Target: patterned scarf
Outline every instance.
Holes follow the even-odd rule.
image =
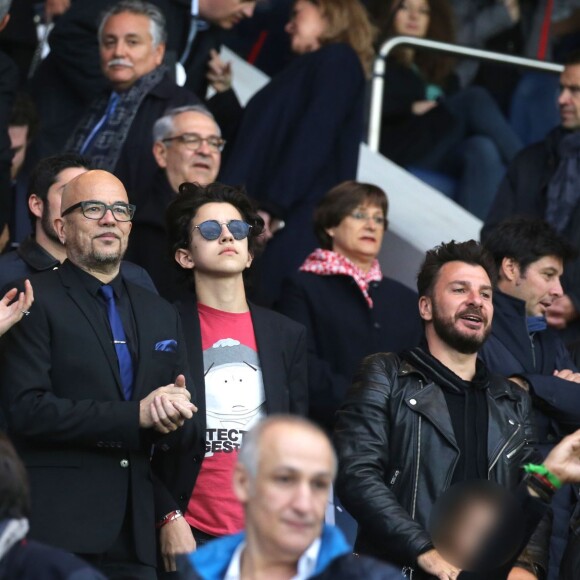
[[[547,205],[545,215],[546,221],[560,233],[564,231],[580,199],[580,189],[578,185],[580,174],[580,131],[575,131],[563,137],[558,146],[559,164],[547,187]]]
[[[320,275],[343,275],[352,277],[361,291],[368,304],[369,308],[373,308],[373,301],[369,294],[369,283],[375,281],[381,281],[383,277],[378,260],[375,259],[369,271],[365,272],[359,268],[346,257],[333,251],[319,248],[310,254],[299,269],[301,271],[308,272]]]
[[[135,82],[127,91],[120,93],[106,93],[92,103],[87,113],[77,126],[66,146],[66,151],[81,152],[85,143],[89,140],[83,153],[90,157],[95,168],[113,171],[115,167],[132,124],[143,100],[152,89],[160,82],[168,70],[165,65],[161,65]],[[114,107],[110,106],[114,97],[115,103]],[[100,124],[98,130],[94,131],[95,127]]]

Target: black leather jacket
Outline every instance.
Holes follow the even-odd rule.
[[[440,494],[449,487],[459,454],[443,390],[409,363],[390,353],[380,353],[366,358],[344,404],[338,414],[335,438],[339,459],[339,470],[336,486],[340,499],[359,524],[356,551],[417,569],[416,557],[430,547],[431,539],[426,530],[431,509]],[[492,375],[487,391],[488,409],[488,478],[510,489],[515,489],[523,474],[520,466],[531,461],[539,464],[540,458],[531,446],[534,439],[531,425],[530,400],[526,392],[501,377]],[[547,549],[550,527],[549,519],[540,524],[517,564],[529,568],[547,569]]]

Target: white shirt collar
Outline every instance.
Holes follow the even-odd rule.
[[[315,569],[321,545],[320,537],[317,537],[311,544],[302,555],[298,561],[297,572],[298,573],[289,580],[305,580],[313,575]],[[234,552],[223,580],[241,580],[241,556],[247,543],[241,542]]]

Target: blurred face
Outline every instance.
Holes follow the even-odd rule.
[[[16,179],[24,161],[26,155],[28,140],[28,126],[14,126],[12,125],[8,127],[8,132],[11,144],[11,149],[13,153],[11,168],[11,178],[12,180]]]
[[[302,54],[314,51],[320,49],[320,39],[327,27],[327,22],[323,15],[320,8],[307,0],[298,0],[293,7],[290,20],[285,28],[286,32],[290,35],[292,51],[297,54]]]
[[[62,192],[66,184],[76,177],[86,172],[87,168],[73,167],[65,169],[58,173],[55,181],[48,190],[47,195],[47,202],[42,205],[41,227],[46,236],[50,239],[56,242],[60,242],[54,223],[55,219],[60,217],[61,209]]]
[[[190,248],[178,250],[175,258],[182,267],[188,269],[194,269],[195,278],[206,276],[210,277],[231,275],[238,276],[251,265],[252,259],[248,250],[248,239],[235,240],[225,224],[221,226],[221,235],[215,240],[206,240],[195,226],[209,220],[215,220],[222,224],[228,223],[232,220],[243,220],[242,214],[230,203],[217,203],[213,202],[202,205],[199,209],[191,224],[192,231]]]
[[[356,208],[336,226],[327,230],[328,235],[332,238],[333,243],[332,250],[344,256],[363,269],[367,269],[372,262],[377,256],[381,247],[385,231],[385,221],[383,211],[380,206],[363,203]]]
[[[525,302],[526,306],[526,315],[531,316],[544,316],[547,309],[555,300],[563,295],[563,291],[560,278],[563,273],[563,264],[562,259],[556,256],[546,256],[528,265],[523,275],[516,263],[512,280],[507,281],[502,277],[501,289],[508,294]]]
[[[427,0],[404,0],[400,8],[396,11],[393,22],[393,26],[394,30],[397,35],[405,35],[418,37],[422,38],[426,36],[430,21],[430,8]]]
[[[260,448],[260,459],[257,474],[253,480],[239,465],[234,478],[234,489],[245,510],[248,544],[258,545],[268,559],[273,562],[294,565],[312,542],[320,535],[333,476],[334,464],[330,444],[324,436],[301,426],[286,424],[277,424],[263,432]]]
[[[426,326],[431,325],[439,339],[458,352],[465,354],[474,354],[484,342],[491,331],[491,324],[493,315],[492,290],[491,282],[483,267],[456,261],[446,263],[440,270],[431,297],[421,296],[419,303],[421,317],[426,321]]]
[[[56,229],[60,240],[66,246],[67,256],[72,262],[84,270],[90,272],[97,271],[110,273],[117,269],[126,250],[132,222],[117,222],[113,216],[111,210],[107,210],[102,219],[91,219],[84,217],[80,207],[65,216],[55,220]],[[110,205],[119,202],[128,203],[127,194],[121,182],[113,175],[105,171],[97,170],[86,172],[72,180],[63,190],[61,213],[78,202],[91,200],[103,202]]]
[[[173,140],[164,142],[155,142],[154,147],[154,155],[159,166],[166,169],[166,173],[173,190],[177,192],[180,184],[184,182],[196,182],[202,185],[206,185],[214,182],[220,169],[221,157],[221,152],[204,140],[194,149],[179,140]],[[205,139],[212,137],[220,137],[219,129],[215,122],[204,114],[193,112],[186,112],[174,117],[173,122],[174,129],[170,137],[192,134],[196,134]]]
[[[572,130],[576,130],[580,129],[580,65],[567,65],[560,76],[560,94],[558,102],[562,128]]]
[[[231,29],[243,19],[252,17],[257,2],[253,0],[200,0],[199,5],[200,15],[206,20],[224,29]]]
[[[151,22],[147,16],[125,12],[111,16],[105,23],[100,41],[101,66],[103,73],[116,91],[126,91],[141,77],[151,72],[162,63],[165,47],[162,43],[155,48],[151,32]]]

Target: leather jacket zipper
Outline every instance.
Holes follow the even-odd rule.
[[[414,482],[411,517],[415,521],[418,487],[418,483],[421,455],[421,444],[422,422],[422,416],[419,414],[418,419],[417,454],[417,459]],[[403,573],[409,572],[409,578],[412,580],[414,573],[414,568],[410,566],[403,569]],[[423,386],[423,381],[419,381],[421,390]]]
[[[491,472],[494,467],[501,456],[505,450],[511,442],[519,432],[522,426],[518,424],[517,428],[508,439],[504,445],[503,445],[491,464],[490,465],[488,471],[488,479],[491,479]],[[510,454],[514,452],[510,452]],[[524,443],[525,445],[525,440]],[[516,451],[518,450],[513,450]]]
[[[510,459],[522,449],[527,442],[527,441],[525,438],[516,448],[509,452],[506,456],[507,459]]]
[[[414,488],[413,492],[412,511],[411,515],[413,520],[415,520],[416,510],[416,506],[418,487],[418,481],[420,465],[421,451],[421,438],[422,422],[422,418],[419,414],[418,421],[418,426],[417,449],[417,461],[415,473]]]

